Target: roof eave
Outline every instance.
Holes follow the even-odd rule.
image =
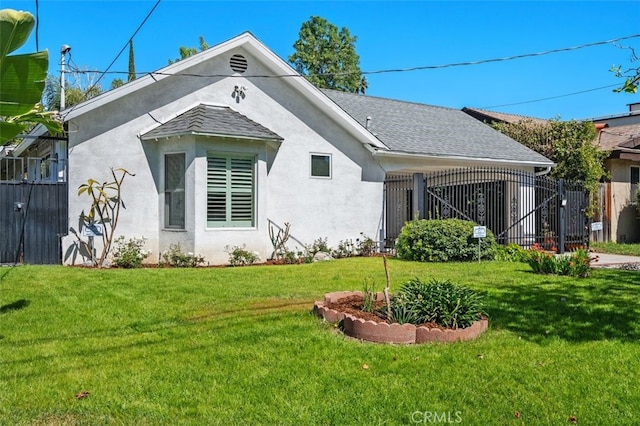
[[[258,141],[267,141],[272,142],[281,143],[284,139],[280,137],[261,137],[246,135],[237,135],[218,133],[194,132],[181,132],[177,133],[167,133],[155,135],[141,135],[139,136],[141,140],[157,140],[165,138],[191,136],[197,136],[216,137],[228,139],[236,139]]]
[[[46,128],[43,124],[39,123],[27,134],[31,137],[23,139],[14,149],[13,152],[13,156],[18,156],[25,151],[35,143],[39,139],[37,138],[44,135],[48,132]]]
[[[470,162],[485,163],[495,163],[507,166],[519,166],[542,167],[554,167],[558,165],[550,161],[549,162],[514,160],[477,157],[432,154],[418,153],[412,153],[393,151],[388,151],[372,150],[373,155],[379,157],[397,158],[418,159],[423,159],[444,160]]]
[[[140,77],[122,86],[103,93],[82,103],[78,104],[60,112],[65,122],[71,120],[83,114],[101,106],[144,88],[154,83],[173,76],[175,74],[192,67],[210,58],[241,45],[247,40],[256,39],[249,33],[243,33],[238,36],[210,48],[205,51],[181,60],[170,65]]]

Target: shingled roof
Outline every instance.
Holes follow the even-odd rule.
[[[168,121],[143,135],[142,139],[152,139],[156,138],[191,134],[261,140],[280,140],[284,139],[271,130],[228,107],[220,106],[214,106],[201,104],[188,111]]]
[[[548,122],[547,120],[527,116],[497,112],[474,108],[464,107],[462,111],[482,122],[490,123],[497,122],[503,122],[515,124],[522,122],[531,122],[535,124],[544,124]]]
[[[640,161],[640,122],[634,124],[611,127],[605,127],[600,130],[596,142],[599,148],[606,151],[610,151],[610,158],[615,158],[626,159],[636,161]]]
[[[329,90],[322,90],[333,101],[372,133],[392,151],[402,153],[430,156],[435,156],[534,163],[541,165],[553,165],[552,161],[475,119],[460,110],[355,94]],[[371,118],[367,125],[367,117]]]

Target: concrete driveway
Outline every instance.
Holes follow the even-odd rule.
[[[593,259],[597,257],[598,261],[590,263],[592,267],[616,267],[623,264],[634,263],[640,264],[640,257],[636,256],[619,255],[615,254],[601,253],[594,252],[590,254]]]

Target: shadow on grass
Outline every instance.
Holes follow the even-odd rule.
[[[12,303],[0,306],[0,314],[8,313],[8,312],[20,310],[26,308],[30,303],[29,301],[24,299],[20,299]]]
[[[596,271],[588,281],[579,279],[540,276],[539,281],[534,284],[505,283],[500,285],[485,298],[487,310],[491,317],[492,328],[509,330],[526,339],[544,344],[552,339],[557,338],[572,342],[580,342],[604,340],[615,340],[637,343],[640,339],[640,300],[637,295],[640,288],[640,273],[633,271],[611,270]]]

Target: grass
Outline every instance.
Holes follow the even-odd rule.
[[[616,254],[623,255],[640,256],[640,243],[624,243],[602,242],[592,242],[590,245],[594,250],[598,252]]]
[[[0,424],[64,425],[69,424],[329,424],[352,425],[429,423],[435,414],[468,424],[566,424],[571,415],[581,424],[637,424],[640,411],[640,302],[640,273],[609,269],[596,270],[587,279],[534,275],[525,264],[503,262],[424,264],[389,259],[393,288],[414,277],[448,279],[482,292],[491,327],[476,342],[406,346],[363,343],[347,338],[309,313],[312,303],[330,290],[362,289],[365,277],[373,280],[380,291],[385,284],[384,272],[380,258],[354,258],[306,265],[197,269],[98,270],[77,268],[28,266],[0,269]],[[90,392],[84,400],[74,397],[80,391]]]

